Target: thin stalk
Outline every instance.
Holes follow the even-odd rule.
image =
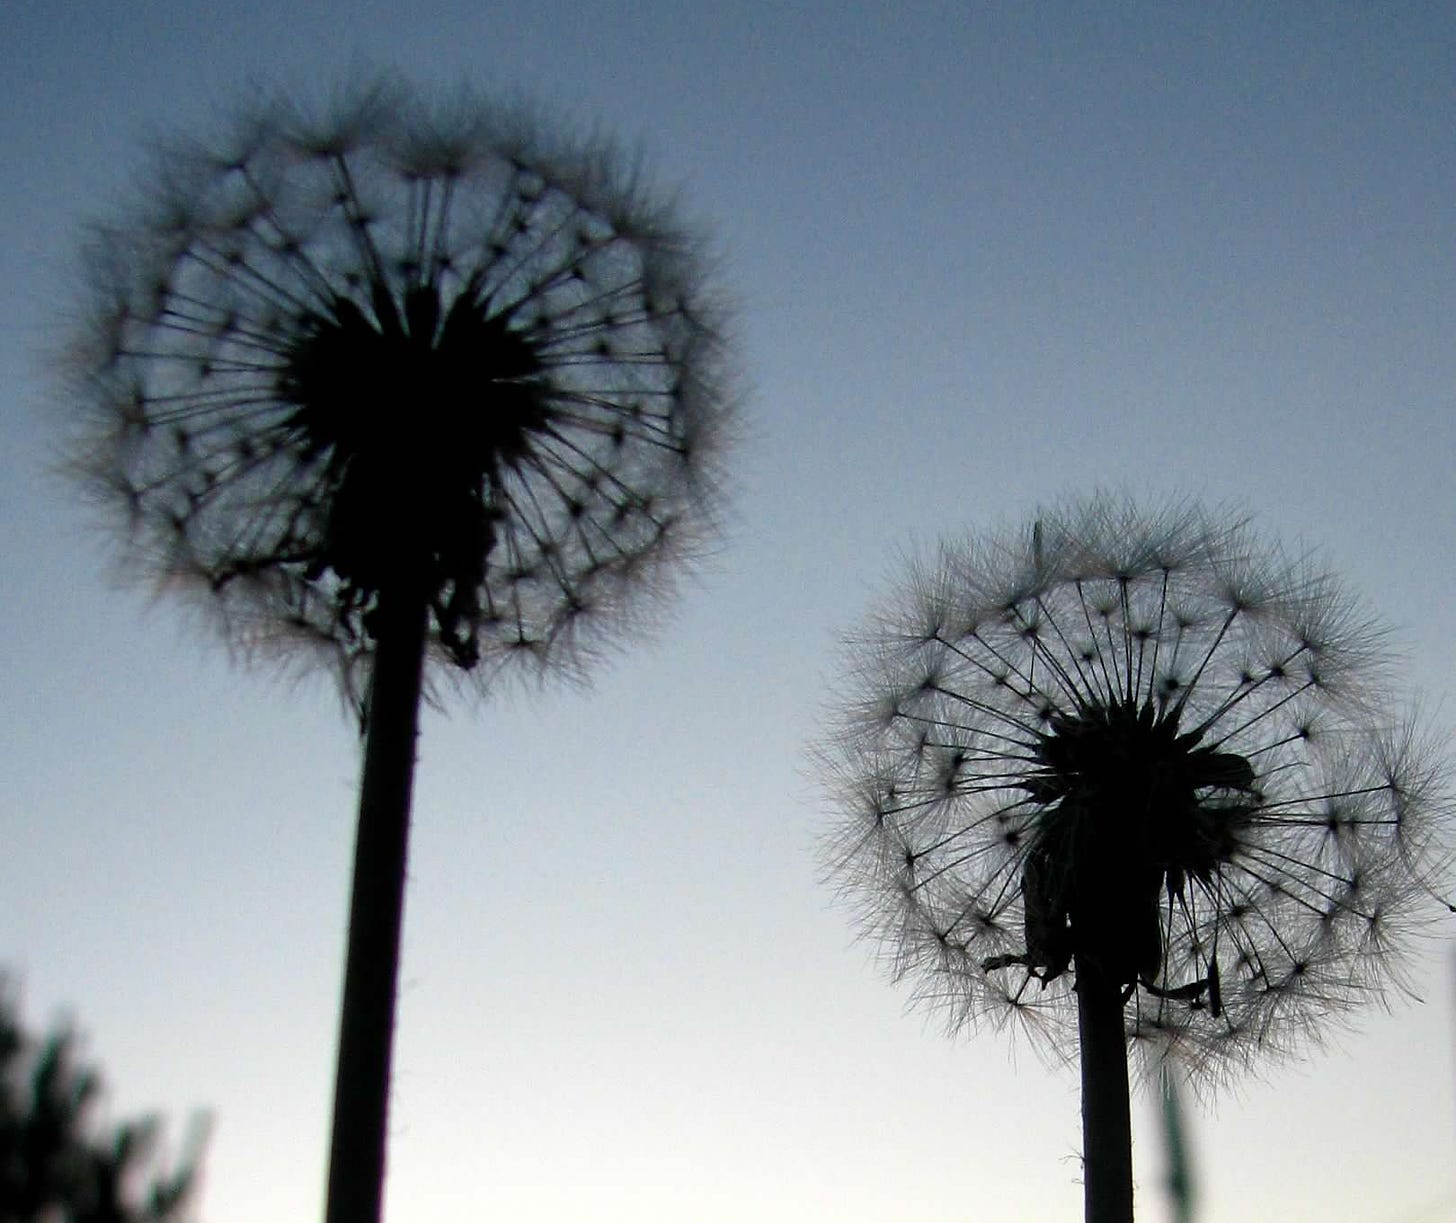
[[[376,653],[366,708],[367,730],[362,772],[335,1089],[325,1223],[378,1223],[382,1213],[388,1100],[409,820],[428,612],[428,599],[410,582],[380,592],[375,629]]]
[[[1194,1185],[1191,1164],[1184,1127],[1180,1095],[1172,1072],[1165,1068],[1161,1075],[1162,1110],[1168,1166],[1166,1185],[1175,1223],[1193,1223]]]
[[[1129,1085],[1122,994],[1117,984],[1106,976],[1092,957],[1079,956],[1076,964],[1081,1072],[1085,1222],[1090,1223],[1130,1223],[1133,1219],[1133,1197]]]

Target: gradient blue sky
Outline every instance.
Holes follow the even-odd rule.
[[[67,415],[44,371],[77,290],[73,258],[82,223],[123,203],[157,134],[204,131],[255,80],[308,94],[370,64],[428,83],[516,88],[635,144],[713,234],[734,296],[751,405],[732,535],[664,632],[598,671],[593,689],[449,702],[424,725],[408,903],[388,1203],[389,1223],[446,1220],[1066,1220],[1080,1217],[1077,1082],[993,1033],[948,1040],[885,982],[818,878],[819,801],[803,764],[838,648],[907,545],[1027,514],[1038,502],[1100,483],[1239,502],[1276,534],[1314,546],[1386,619],[1435,726],[1449,733],[1456,708],[1453,458],[1456,453],[1456,9],[1444,4],[1105,5],[564,3],[330,3],[8,0],[0,11],[0,407],[9,443],[0,449],[0,963],[16,971],[31,1021],[74,1013],[111,1079],[113,1113],[215,1111],[203,1213],[208,1223],[308,1219],[319,1215],[352,826],[357,743],[329,687],[243,670],[174,607],[106,584],[107,549],[43,467]],[[1264,1218],[1390,1223],[1456,1218],[1455,945],[1449,927],[1412,969],[1421,1004],[1371,1012],[1333,1049],[1222,1094],[1193,1124],[1207,1223]],[[1141,1218],[1161,1218],[1159,1134],[1147,1101],[1135,1113]]]

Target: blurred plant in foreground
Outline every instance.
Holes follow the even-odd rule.
[[[22,1032],[12,995],[0,980],[0,1223],[180,1223],[189,1216],[206,1126],[201,1120],[194,1123],[186,1154],[169,1174],[155,1169],[160,1123],[153,1117],[123,1123],[103,1134],[93,1118],[102,1090],[98,1073],[76,1063],[74,1033],[61,1028],[40,1042]]]
[[[1023,1023],[1046,1053],[1080,1059],[1088,1220],[1128,1220],[1132,1210],[1127,1043],[1155,1066],[1175,1059],[1199,1081],[1319,1034],[1331,1015],[1375,998],[1396,975],[1396,953],[1428,900],[1451,810],[1443,766],[1408,719],[1389,708],[1380,632],[1353,607],[1329,576],[1262,543],[1244,526],[1185,505],[1153,510],[1102,496],[1045,513],[1026,529],[943,548],[934,563],[913,570],[908,593],[876,617],[856,647],[853,684],[823,756],[841,819],[832,847],[833,873],[922,1001],[943,1008],[953,1031],[981,1021]]]
[[[1182,1093],[1177,1080],[1177,1070],[1170,1064],[1164,1064],[1159,1072],[1160,1112],[1163,1127],[1166,1165],[1165,1186],[1173,1223],[1192,1223],[1195,1215],[1197,1188]]]
[[[140,570],[207,597],[231,641],[250,649],[292,641],[325,648],[367,724],[336,1091],[328,1219],[372,1222],[380,1211],[388,1077],[417,714],[426,661],[491,684],[505,669],[567,666],[648,610],[677,562],[691,560],[714,533],[719,457],[733,410],[720,319],[697,242],[605,146],[549,138],[529,117],[468,97],[431,109],[399,87],[360,90],[319,123],[277,105],[256,110],[217,148],[177,147],[156,165],[151,204],[133,219],[96,231],[90,252],[89,315],[71,366],[90,421],[75,449],[77,469],[126,525]]]

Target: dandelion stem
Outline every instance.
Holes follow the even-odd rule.
[[[325,1223],[377,1223],[382,1211],[386,1124],[410,807],[429,599],[411,583],[397,583],[380,592],[375,662],[367,703],[367,731],[362,775],[336,1079]]]
[[[1076,968],[1081,1072],[1085,1223],[1132,1223],[1133,1203],[1129,1085],[1122,996],[1119,985],[1101,969],[1094,957],[1078,955]]]

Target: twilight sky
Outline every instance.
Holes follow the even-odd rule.
[[[180,607],[107,583],[108,551],[65,486],[44,474],[68,415],[46,370],[78,292],[75,253],[85,220],[113,214],[143,180],[149,140],[203,134],[255,87],[315,97],[341,78],[387,67],[418,83],[517,90],[642,150],[654,177],[710,228],[737,314],[749,409],[730,536],[662,631],[598,668],[592,687],[448,700],[425,718],[417,780],[391,1139],[388,1220],[1053,1221],[1081,1217],[1077,1079],[991,1031],[950,1040],[887,982],[820,878],[816,842],[827,821],[805,763],[844,636],[917,542],[1024,517],[1040,502],[1102,484],[1237,503],[1291,544],[1313,548],[1389,623],[1404,678],[1442,734],[1456,724],[1456,534],[1451,467],[1456,441],[1456,9],[1438,4],[1260,6],[484,2],[330,3],[9,0],[0,13],[0,409],[9,442],[0,452],[0,966],[14,972],[31,1023],[74,1014],[112,1085],[111,1113],[166,1112],[174,1140],[193,1107],[215,1113],[202,1214],[209,1223],[316,1218],[320,1212],[358,743],[326,679],[296,683],[240,666]],[[1275,1063],[1202,1109],[1192,1124],[1206,1223],[1268,1218],[1395,1223],[1456,1219],[1456,942],[1450,925],[1411,964],[1417,1004],[1398,998],[1304,1061]],[[1141,1217],[1162,1218],[1160,1135],[1148,1100],[1134,1104]]]

